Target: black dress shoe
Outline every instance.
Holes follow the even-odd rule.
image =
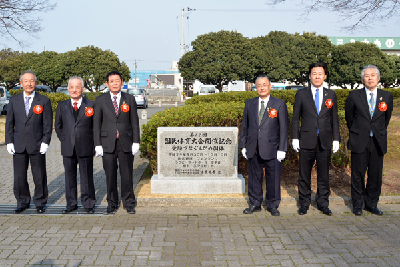
[[[361,214],[363,213],[361,208],[353,208],[353,211],[354,215],[359,216],[363,215]]]
[[[277,208],[267,208],[267,211],[271,213],[272,216],[280,216],[280,213]]]
[[[85,208],[85,211],[89,214],[94,214],[94,208]]]
[[[303,215],[307,214],[308,208],[309,207],[304,206],[300,206],[299,210],[298,208],[298,213],[299,215]]]
[[[37,213],[40,213],[41,214],[45,212],[45,207],[37,207],[36,209]]]
[[[14,214],[18,214],[22,212],[29,207],[16,207],[18,208],[14,210],[13,213]]]
[[[261,206],[256,206],[250,205],[249,207],[244,210],[243,211],[244,214],[252,214],[253,212],[257,212],[261,211]]]
[[[103,211],[103,215],[110,215],[114,214],[117,210],[117,207],[109,205],[108,206],[104,212]]]
[[[377,215],[381,215],[379,216],[383,215],[383,212],[377,208],[375,207],[373,208],[365,207],[365,210],[370,212],[371,213]]]
[[[322,213],[326,215],[331,216],[332,214],[331,210],[327,207],[320,207],[322,208],[318,208]]]
[[[75,210],[77,210],[77,206],[73,207],[68,207],[62,211],[62,214],[67,214]]]
[[[131,214],[135,214],[135,208],[133,206],[129,206],[125,207],[124,205],[124,209],[128,212],[127,213]]]

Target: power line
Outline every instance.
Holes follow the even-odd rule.
[[[136,61],[152,62],[160,62],[171,63],[171,61],[161,61],[147,60],[141,60],[137,59]],[[131,59],[127,60],[121,60],[125,62],[126,61],[135,61],[135,59]]]
[[[196,11],[202,11],[221,12],[248,12],[252,13],[269,12],[301,12],[301,10],[295,9],[196,9]]]

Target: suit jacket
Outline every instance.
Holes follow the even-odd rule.
[[[119,131],[119,138],[124,152],[132,152],[132,143],[139,143],[140,141],[139,119],[137,113],[137,105],[134,96],[121,92],[121,99],[120,99],[118,115],[117,116],[111,99],[110,93],[106,93],[96,98],[94,114],[94,146],[103,146],[103,151],[107,153],[111,153],[114,151],[117,131]],[[125,112],[121,111],[121,105],[125,103],[129,106],[129,111]]]
[[[83,98],[76,122],[73,114],[73,110],[71,102],[71,99],[66,100],[59,103],[57,108],[55,120],[55,130],[61,142],[61,155],[68,157],[73,157],[74,148],[78,157],[88,157],[94,155],[93,126],[93,112],[92,116],[85,114],[86,108],[94,108],[94,101]]]
[[[375,110],[372,118],[371,119],[366,93],[364,89],[359,89],[350,92],[345,104],[345,117],[349,131],[348,149],[356,153],[360,153],[364,151],[368,143],[370,136],[371,128],[383,154],[387,153],[387,129],[391,116],[393,108],[393,97],[391,93],[383,90],[377,89],[377,96]],[[379,104],[384,102],[387,106],[386,112],[379,109]]]
[[[5,137],[6,144],[13,143],[15,148],[15,153],[22,153],[26,150],[27,154],[38,154],[40,150],[40,146],[42,142],[50,145],[52,131],[53,115],[50,99],[36,92],[35,94],[27,117],[25,113],[25,101],[22,93],[11,97],[8,106],[5,130],[6,130]],[[33,109],[36,105],[42,107],[42,112],[39,114],[34,113]]]
[[[340,141],[339,120],[338,115],[336,95],[334,91],[323,87],[323,99],[319,115],[317,111],[311,90],[311,86],[297,91],[293,108],[293,113],[291,129],[291,135],[292,139],[299,139],[300,148],[311,149],[315,148],[317,141],[317,134],[319,128],[319,138],[323,149],[327,150],[331,149],[333,140]],[[327,99],[332,101],[332,106],[328,107],[326,103]],[[300,125],[300,120],[301,122],[301,128]]]
[[[259,98],[257,97],[246,101],[242,121],[239,142],[239,147],[247,149],[247,158],[252,158],[255,154],[258,144],[259,154],[265,160],[273,159],[277,157],[277,150],[286,152],[288,147],[288,114],[286,104],[283,100],[271,96],[267,104],[263,118],[260,124],[258,116],[259,112]],[[274,108],[277,112],[277,117],[269,117],[269,111]]]

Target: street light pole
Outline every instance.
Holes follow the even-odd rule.
[[[137,65],[136,60],[135,58],[135,89],[137,87],[136,83],[137,79],[136,81],[137,77],[136,79],[137,74],[136,76]]]

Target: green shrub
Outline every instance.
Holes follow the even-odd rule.
[[[217,103],[202,103],[195,105],[186,105],[182,107],[174,107],[155,113],[151,118],[142,128],[143,132],[141,139],[141,155],[149,160],[153,173],[157,174],[157,127],[208,127],[212,126],[219,127],[240,127],[244,107],[244,103],[238,102],[231,102],[227,103],[221,102]]]
[[[55,116],[56,110],[59,102],[70,99],[70,97],[63,93],[48,93],[40,92],[40,94],[45,96],[49,98],[51,102],[53,114],[53,116]],[[102,92],[88,92],[90,93],[85,93],[85,98],[89,99],[94,101],[96,97],[102,94]],[[23,89],[19,89],[17,90],[10,90],[10,94],[11,96],[16,95],[23,92]]]
[[[90,100],[95,101],[96,97],[97,97],[103,94],[102,92],[87,92],[89,93],[84,93],[84,97]]]
[[[252,98],[257,96],[256,92],[229,92],[227,93],[204,96],[197,96],[187,101],[184,107],[171,108],[159,112],[152,116],[148,123],[143,126],[143,132],[141,140],[141,155],[149,160],[153,172],[157,174],[157,127],[211,127],[209,126],[221,127],[231,126],[240,129],[245,100]],[[340,122],[339,121],[341,139],[339,151],[331,156],[332,163],[338,166],[347,167],[350,162],[350,153],[347,149],[348,131],[345,119],[344,108],[341,108],[338,113]],[[296,91],[272,91],[270,95],[292,100],[287,102],[289,122],[289,147],[286,158],[290,160],[297,159],[299,155],[292,149],[291,142],[291,126],[294,98]],[[342,106],[343,106],[348,94],[349,90],[335,90]]]

